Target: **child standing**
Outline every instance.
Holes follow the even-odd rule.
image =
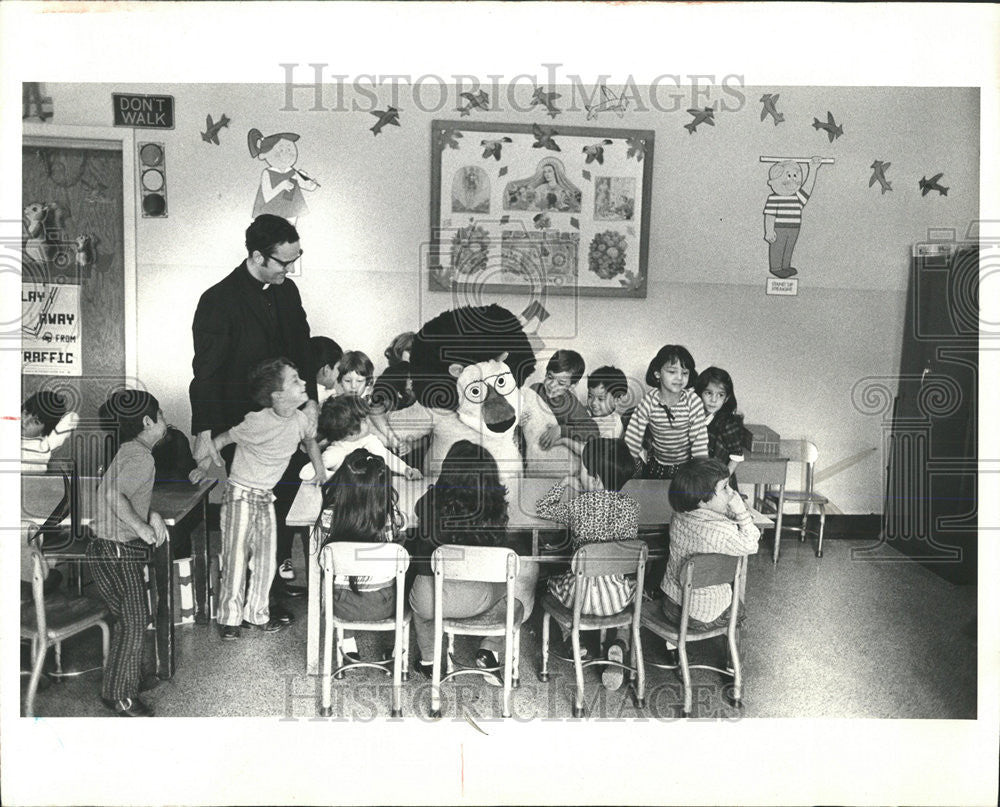
[[[324,336],[315,336],[310,338],[310,348],[314,365],[316,369],[316,377],[318,398],[317,402],[321,407],[327,398],[334,394],[337,386],[337,367],[343,356],[344,352],[334,340]]]
[[[390,471],[412,480],[423,478],[421,472],[409,466],[386,448],[379,437],[370,430],[368,418],[369,408],[363,400],[354,395],[345,395],[326,400],[320,412],[318,424],[318,435],[328,444],[322,453],[321,461],[327,472],[333,474],[341,467],[344,459],[358,449],[362,449],[380,458]],[[305,465],[300,472],[300,479],[307,480],[313,476],[311,465]]]
[[[281,358],[263,361],[251,371],[249,387],[252,401],[265,408],[247,414],[241,423],[213,438],[217,451],[235,442],[236,450],[221,508],[222,568],[218,621],[222,639],[239,639],[241,626],[272,632],[283,628],[283,623],[269,615],[269,590],[276,571],[276,527],[272,492],[300,443],[312,461],[315,472],[313,482],[324,482],[325,475],[316,441],[316,405],[310,402],[305,411],[299,408],[307,402],[306,385],[290,361]],[[248,565],[251,572],[249,590],[244,598]]]
[[[744,459],[743,432],[743,417],[736,412],[737,404],[731,376],[727,371],[716,367],[709,367],[699,375],[695,383],[694,390],[701,397],[706,413],[708,440],[708,455],[727,465],[730,473],[730,487],[737,489],[735,470]]]
[[[582,453],[582,465],[579,478],[566,478],[554,487],[535,505],[538,517],[567,524],[571,528],[573,549],[595,542],[632,540],[637,538],[639,503],[620,490],[634,474],[634,464],[627,449],[621,441],[610,439],[596,439],[587,442]],[[581,612],[588,615],[609,616],[620,613],[633,602],[636,588],[635,581],[623,575],[607,575],[585,579]],[[548,591],[566,607],[572,609],[576,577],[571,571],[549,577]],[[623,670],[619,667],[603,667],[602,682],[609,690],[617,690],[623,682]],[[607,648],[608,660],[621,664],[628,648],[627,642],[616,637]],[[574,496],[566,504],[560,501],[568,488]],[[563,628],[563,646],[569,633]],[[564,648],[556,655],[567,655]]]
[[[43,469],[47,467],[53,452],[64,444],[79,422],[79,418],[76,412],[67,412],[64,399],[61,394],[44,390],[40,390],[27,398],[21,408],[21,459],[23,467]]]
[[[637,464],[641,461],[645,431],[649,425],[652,441],[650,456],[643,473],[643,478],[672,479],[678,465],[693,457],[706,456],[708,443],[703,403],[689,386],[694,364],[689,352],[680,345],[664,345],[649,364],[645,378],[647,385],[656,387],[643,397],[631,418],[625,433],[625,441]]]
[[[661,584],[665,597],[661,600],[663,612],[673,624],[680,623],[683,594],[680,576],[684,563],[694,554],[714,553],[738,556],[756,554],[760,534],[738,493],[728,486],[729,469],[716,459],[696,458],[680,466],[672,481],[668,496],[674,514],[670,526],[670,551],[666,571]],[[689,615],[691,627],[696,630],[706,630],[727,624],[733,593],[730,585],[721,584],[695,590],[692,594]]]
[[[623,371],[613,366],[603,366],[589,374],[587,382],[588,392],[588,412],[595,423],[602,438],[618,439],[623,436],[624,428],[617,409],[628,393],[628,383]]]
[[[323,487],[323,502],[319,522],[322,546],[334,542],[391,542],[397,539],[402,523],[402,517],[397,507],[398,495],[391,483],[391,474],[382,458],[359,447],[348,454],[334,475]],[[355,621],[376,621],[391,618],[395,612],[395,577],[346,577],[337,575],[334,581],[334,612],[340,618]],[[360,661],[354,632],[346,632],[342,649],[350,662]]]
[[[149,508],[156,471],[151,449],[165,436],[167,425],[157,400],[146,391],[126,390],[112,394],[107,410],[117,426],[120,444],[98,487],[97,510],[92,526],[94,538],[87,547],[87,559],[92,562],[93,575],[100,594],[116,621],[102,687],[102,702],[122,717],[152,717],[154,711],[137,696],[142,688],[143,648],[149,613],[143,570],[148,558],[148,545],[159,546],[167,539],[167,529],[161,517]]]
[[[577,399],[574,388],[585,372],[585,362],[580,354],[571,350],[557,350],[547,364],[544,382],[530,386],[553,413],[557,423],[549,426],[541,433],[539,444],[544,451],[558,444],[567,445],[574,442],[582,445],[589,439],[600,436],[597,427],[582,403]]]

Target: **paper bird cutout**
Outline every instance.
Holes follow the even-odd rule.
[[[498,139],[486,140],[481,140],[481,145],[484,149],[482,157],[488,159],[491,155],[497,161],[501,160],[502,147],[504,143],[509,143],[513,142],[511,138],[506,136]]]
[[[369,113],[380,119],[370,129],[376,137],[380,133],[384,126],[389,125],[400,126],[399,119],[399,110],[394,107],[390,106],[385,110],[374,110]]]
[[[459,149],[458,139],[463,138],[463,134],[459,131],[449,128],[441,129],[438,146],[442,151],[446,147],[453,149]]]
[[[697,126],[704,122],[714,126],[714,109],[707,107],[702,110],[696,109],[688,109],[687,112],[694,116],[694,120],[683,126],[691,134],[695,133]]]
[[[633,157],[639,162],[641,162],[645,153],[645,141],[637,137],[635,138],[627,138],[626,143],[628,147],[626,159]]]
[[[482,89],[475,93],[467,92],[460,93],[460,97],[465,98],[468,103],[464,106],[458,106],[455,110],[460,112],[462,117],[469,116],[472,109],[481,109],[485,111],[489,111],[489,97]]]
[[[530,106],[542,105],[546,108],[547,114],[554,118],[562,111],[555,105],[554,100],[562,96],[558,93],[554,92],[546,92],[542,87],[536,87],[531,99]]]
[[[206,117],[206,131],[201,133],[202,140],[208,143],[213,143],[220,146],[218,135],[221,128],[229,126],[230,120],[224,112],[219,121],[214,123],[210,114]]]
[[[885,179],[885,170],[891,166],[892,163],[875,160],[871,166],[873,172],[869,182],[869,187],[872,187],[876,181],[880,184],[882,195],[892,190],[891,183]]]
[[[773,119],[775,127],[786,119],[784,115],[776,111],[776,104],[781,94],[765,94],[759,99],[763,106],[760,119],[763,122],[769,114]]]
[[[542,127],[537,124],[533,124],[532,129],[536,142],[532,144],[532,148],[544,148],[555,151],[562,151],[552,138],[559,133],[556,130],[548,127]]]
[[[587,112],[587,120],[595,119],[600,112],[609,111],[615,111],[620,119],[628,108],[629,99],[625,97],[625,93],[623,89],[621,96],[617,96],[610,90],[606,86],[602,84],[600,88],[602,100],[598,104],[592,105],[584,105]]]
[[[586,154],[586,163],[589,164],[595,161],[603,165],[604,157],[604,146],[610,145],[614,142],[609,139],[604,139],[595,143],[582,148],[582,152]]]
[[[550,313],[545,309],[543,305],[534,299],[524,310],[521,315],[526,324],[536,317],[540,324],[550,317]]]
[[[544,213],[538,213],[533,218],[535,229],[544,230],[551,227],[551,221],[548,215]]]
[[[949,188],[941,186],[938,182],[944,173],[938,173],[929,180],[925,177],[919,180],[918,184],[922,192],[921,196],[926,196],[930,190],[937,190],[941,196],[947,196]]]
[[[827,120],[825,123],[814,117],[814,121],[812,125],[814,129],[818,130],[822,129],[826,131],[829,137],[829,142],[833,142],[837,138],[843,135],[843,129],[842,125],[837,125],[831,112],[827,112]]]
[[[498,172],[498,176],[501,177],[505,176],[508,172],[508,167],[506,166],[502,166]]]

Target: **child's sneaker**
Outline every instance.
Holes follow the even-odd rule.
[[[283,560],[279,567],[279,574],[282,579],[287,580],[295,580],[295,573],[293,568],[291,558],[287,559]]]
[[[495,669],[501,666],[494,652],[486,649],[479,649],[475,657],[476,668],[495,671],[493,675],[484,675],[483,678],[490,685],[499,687],[503,685],[502,674]]]
[[[622,685],[624,677],[624,670],[618,666],[604,666],[602,669],[602,683],[605,689],[612,691],[618,690]],[[616,640],[609,645],[607,653],[607,660],[621,665],[624,661],[625,649],[624,641]]]

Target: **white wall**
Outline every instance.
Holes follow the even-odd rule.
[[[785,437],[808,437],[820,445],[820,489],[844,512],[867,513],[881,510],[882,467],[880,419],[859,414],[851,404],[851,387],[868,376],[894,376],[899,361],[910,247],[932,228],[953,228],[961,238],[979,211],[979,91],[961,88],[743,87],[741,109],[716,112],[716,125],[688,134],[686,102],[673,112],[642,110],[589,122],[582,110],[563,113],[554,125],[655,129],[656,135],[647,299],[631,300],[551,298],[546,305],[553,315],[538,331],[547,348],[571,347],[584,355],[590,367],[612,362],[639,379],[661,343],[687,344],[700,368],[716,363],[732,372],[741,406],[750,422],[765,422]],[[381,366],[382,351],[393,336],[454,305],[450,294],[427,292],[420,271],[420,250],[429,230],[430,120],[459,119],[452,97],[439,113],[423,112],[403,96],[400,128],[388,127],[376,138],[368,130],[375,120],[367,111],[310,111],[312,93],[297,94],[298,111],[283,111],[284,89],[275,85],[116,85],[48,84],[58,125],[111,125],[111,92],[169,93],[176,98],[176,129],[137,133],[137,140],[158,140],[166,145],[169,218],[138,220],[138,370],[176,425],[189,426],[190,324],[199,294],[243,260],[242,243],[263,163],[250,159],[246,144],[247,129],[300,133],[298,166],[319,181],[323,188],[306,196],[311,212],[298,223],[306,256],[300,286],[314,334],[331,335],[346,349],[363,349]],[[834,156],[837,165],[822,168],[794,256],[801,273],[798,298],[765,297],[767,257],[761,210],[768,191],[761,155]],[[554,124],[540,112],[508,108],[477,116],[489,121]],[[208,113],[233,119],[217,147],[200,140]],[[759,121],[761,93],[780,93],[781,126]],[[830,110],[845,129],[834,144],[809,124]],[[943,171],[949,195],[921,197],[916,180]],[[875,159],[890,163],[891,194],[867,186]],[[498,301],[519,312],[528,298],[504,294]],[[741,99],[715,89],[710,97],[733,109]],[[515,96],[524,109],[531,89],[526,87]],[[823,479],[823,467],[851,465]]]

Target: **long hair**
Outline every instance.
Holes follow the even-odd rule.
[[[317,527],[322,530],[323,513],[329,511],[330,523],[323,536],[322,545],[333,542],[369,542],[376,543],[394,539],[402,525],[402,518],[397,506],[398,494],[391,483],[391,474],[383,459],[363,449],[356,449],[347,456],[333,477],[323,485],[321,516]],[[351,589],[357,593],[357,581],[353,576],[350,580]]]
[[[729,373],[723,369],[713,366],[704,370],[697,378],[694,385],[694,391],[700,397],[710,383],[719,384],[723,389],[727,398],[716,414],[716,419],[725,420],[733,416],[737,408],[737,401],[734,391],[733,381]]]
[[[507,488],[501,483],[496,462],[490,452],[482,446],[462,439],[452,446],[443,460],[440,473],[430,492],[431,512],[425,514],[431,519],[426,534],[436,545],[453,544],[484,546],[496,546],[502,542],[509,518],[506,499]]]

